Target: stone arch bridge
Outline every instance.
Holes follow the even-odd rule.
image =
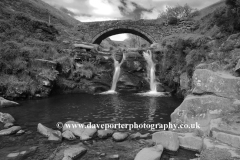
[[[113,35],[124,33],[129,33],[140,36],[141,37],[150,43],[160,42],[163,37],[176,33],[186,33],[191,32],[191,28],[193,27],[193,22],[191,21],[180,21],[178,25],[165,25],[161,24],[156,20],[145,20],[141,19],[143,20],[136,20],[138,21],[130,20],[117,20],[107,21],[91,22],[81,23],[78,27],[78,31],[82,33],[83,36],[84,34],[84,38],[83,40],[90,43],[99,44],[105,39]]]

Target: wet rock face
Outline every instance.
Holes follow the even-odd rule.
[[[193,79],[194,86],[193,93],[196,94],[211,93],[222,97],[231,98],[240,99],[240,78],[229,75],[225,73],[218,73],[214,72],[204,69],[198,69],[194,72]]]

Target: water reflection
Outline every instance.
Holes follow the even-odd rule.
[[[158,103],[156,97],[149,97],[149,101],[147,102],[148,112],[148,123],[154,122],[154,119],[155,115],[158,105]]]
[[[122,104],[120,99],[119,96],[120,95],[113,95],[111,96],[110,97],[110,103],[112,106],[114,111],[114,115],[112,119],[113,122],[119,122],[121,120],[122,116],[123,107],[120,105]]]

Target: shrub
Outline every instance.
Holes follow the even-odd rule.
[[[170,17],[168,20],[168,24],[171,25],[176,25],[178,22],[178,18],[174,17]]]
[[[166,21],[170,18],[168,17],[181,18],[179,19],[184,18],[190,18],[192,13],[192,12],[196,11],[196,10],[192,8],[187,4],[183,5],[185,6],[178,5],[173,7],[169,6],[167,6],[167,8],[165,12],[161,12],[158,17],[158,19],[164,20]]]

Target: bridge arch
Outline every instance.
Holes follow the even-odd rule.
[[[154,38],[147,33],[137,28],[135,28],[127,26],[119,26],[115,27],[112,27],[105,30],[101,32],[94,36],[94,38],[93,38],[91,43],[95,44],[99,44],[103,41],[102,40],[106,39],[106,38],[117,34],[128,33],[129,33],[139,36],[147,41],[151,44],[155,42]]]

